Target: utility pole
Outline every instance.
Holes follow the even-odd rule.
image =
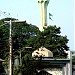
[[[7,12],[2,12],[0,9],[0,14],[1,14],[9,18],[10,18],[10,21],[3,21],[7,23],[5,24],[9,23],[10,27],[9,34],[9,75],[12,75],[12,22],[17,22],[21,23],[22,22],[26,22],[24,21],[18,21],[20,20],[11,21],[10,15],[10,13],[8,14],[5,13]]]
[[[12,75],[12,22],[18,22],[16,23],[20,22],[18,23],[24,22],[26,21],[18,21],[20,20],[11,21],[11,18],[10,21],[5,21],[3,22],[9,23],[10,27],[9,36],[9,75]]]
[[[10,31],[9,36],[9,51],[10,49],[9,54],[9,75],[12,75],[12,24],[10,19],[10,29],[9,33]]]

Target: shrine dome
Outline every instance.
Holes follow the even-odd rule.
[[[49,50],[44,47],[42,47],[36,50],[32,53],[32,57],[37,57],[35,56],[39,57],[41,56],[44,57],[51,57],[52,58],[53,57],[53,53]]]

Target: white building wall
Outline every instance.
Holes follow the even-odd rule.
[[[63,72],[61,68],[48,68],[44,69],[44,70],[53,75],[63,75]]]
[[[44,70],[53,75],[72,75],[70,65],[70,63],[68,63],[61,68],[45,68]]]
[[[63,68],[63,74],[66,75],[66,70],[67,72],[66,68],[66,64]]]

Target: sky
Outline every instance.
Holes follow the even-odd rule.
[[[47,21],[48,25],[56,25],[57,27],[61,27],[61,35],[64,36],[66,35],[69,40],[68,45],[69,46],[71,51],[75,51],[74,40],[75,42],[74,37],[74,2],[75,4],[74,0],[50,0],[49,5],[48,3],[47,14]],[[6,16],[5,16],[0,12],[0,19],[4,18],[10,13],[10,16],[14,18],[16,18],[20,20],[26,20],[27,23],[38,26],[39,28],[40,24],[40,11],[38,3],[38,0],[1,0],[0,3],[0,11],[4,12],[6,12],[5,14]],[[52,22],[49,18],[49,13],[51,13],[53,15],[52,18],[53,21]]]

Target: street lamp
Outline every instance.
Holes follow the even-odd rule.
[[[9,64],[10,62],[9,67],[9,75],[12,75],[12,24],[10,19],[10,27],[9,40],[9,51],[10,49],[9,54]]]
[[[12,22],[17,22],[22,23],[20,22],[24,22],[26,21],[22,21],[14,20],[16,21],[11,21],[11,18],[10,19],[10,21],[3,21],[10,24],[10,28],[9,35],[9,51],[10,49],[9,54],[9,75],[12,75]],[[5,13],[7,12],[2,12],[0,9],[0,14],[2,14],[7,17],[10,17],[10,14],[11,13],[7,14]]]
[[[10,21],[3,21],[10,24],[10,28],[9,35],[9,75],[12,75],[12,22],[18,22],[16,23],[20,22],[18,23],[24,22],[26,21],[18,21],[20,20],[11,21],[11,18]]]

